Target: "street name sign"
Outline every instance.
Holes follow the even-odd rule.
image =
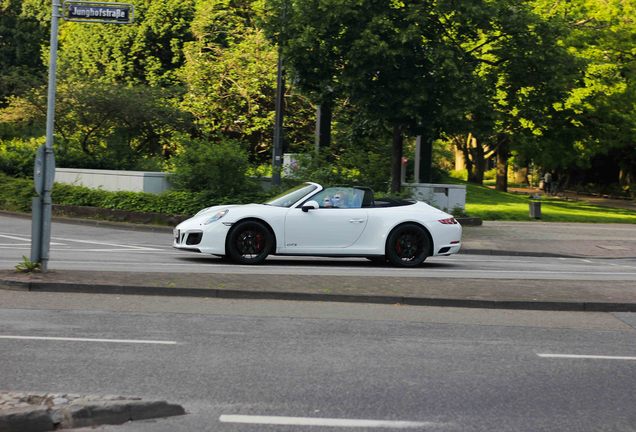
[[[64,2],[63,11],[64,9],[63,17],[65,21],[86,22],[121,24],[129,24],[133,22],[134,14],[134,8],[132,4],[109,2],[93,2],[69,0]]]

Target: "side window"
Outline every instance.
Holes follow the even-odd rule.
[[[354,188],[353,190],[352,188],[351,208],[361,208],[363,203],[365,193],[364,190]]]
[[[334,188],[328,188],[315,195],[312,199],[318,201],[320,208],[360,208],[361,206],[363,191],[357,190],[353,188],[339,187]]]
[[[321,209],[322,208],[332,208],[334,207],[333,203],[332,196],[335,191],[330,188],[324,190],[317,194],[310,199],[317,201]]]

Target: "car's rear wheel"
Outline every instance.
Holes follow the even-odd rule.
[[[429,255],[431,247],[431,242],[427,233],[421,226],[410,223],[396,227],[390,234],[387,241],[386,252],[387,259],[394,265],[404,267],[416,267],[423,263]]]
[[[273,236],[265,225],[258,221],[244,221],[239,223],[230,231],[227,247],[228,254],[233,261],[243,264],[259,264],[263,262],[271,251],[274,240]]]

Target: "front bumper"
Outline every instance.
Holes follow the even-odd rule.
[[[221,223],[213,223],[209,225],[193,224],[188,224],[187,221],[177,226],[173,231],[173,248],[189,251],[198,252],[208,254],[225,255],[225,240],[230,227]]]

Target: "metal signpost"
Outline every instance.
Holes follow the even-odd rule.
[[[53,186],[55,171],[55,161],[53,149],[55,110],[56,80],[59,17],[68,21],[125,24],[129,24],[133,22],[134,9],[132,4],[118,3],[75,1],[71,0],[64,2],[64,15],[60,14],[61,5],[59,0],[52,0],[52,5],[47,108],[46,133],[46,140],[45,145],[39,148],[36,155],[34,170],[34,182],[37,195],[32,201],[32,212],[31,261],[40,264],[41,271],[46,272],[48,268],[51,230],[51,210],[52,206],[51,193]]]

